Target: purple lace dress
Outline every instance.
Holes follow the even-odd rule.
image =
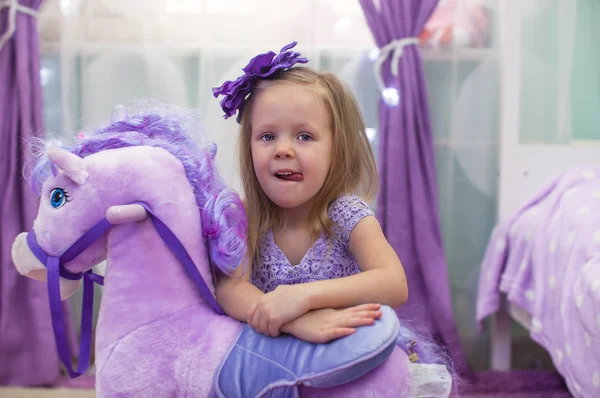
[[[349,276],[360,272],[356,261],[349,249],[349,239],[351,231],[361,219],[374,214],[367,204],[355,195],[346,195],[338,198],[330,206],[328,214],[334,225],[334,233],[339,239],[333,239],[330,249],[330,241],[325,235],[321,235],[307,252],[298,265],[292,265],[283,253],[275,243],[272,231],[268,232],[261,241],[258,256],[254,263],[251,280],[253,284],[265,293],[272,291],[280,284],[295,284]]]

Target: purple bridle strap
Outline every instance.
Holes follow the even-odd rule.
[[[74,259],[112,226],[106,219],[102,219],[83,235],[60,257],[50,256],[40,247],[37,240],[33,229],[27,235],[27,243],[33,253],[47,268],[48,293],[53,327],[58,354],[70,377],[75,378],[85,373],[89,365],[92,337],[93,291],[93,282],[103,285],[104,280],[102,276],[95,274],[90,270],[84,273],[72,273],[64,267],[64,263],[68,263]],[[84,285],[82,309],[80,350],[77,371],[73,370],[69,345],[67,341],[63,310],[60,294],[60,277],[72,280],[79,280],[82,276]]]
[[[47,268],[48,291],[53,328],[58,354],[70,377],[75,378],[85,373],[89,365],[92,335],[93,293],[93,282],[103,285],[105,279],[89,270],[83,273],[72,273],[65,268],[64,264],[73,260],[111,227],[110,223],[104,218],[96,224],[59,257],[49,255],[39,246],[33,230],[28,233],[27,242],[32,252]],[[80,350],[77,371],[73,370],[71,363],[71,352],[67,341],[62,304],[60,294],[60,277],[72,280],[78,280],[83,276],[84,285],[82,310]],[[219,306],[209,288],[196,267],[184,246],[171,230],[156,216],[147,204],[140,202],[135,202],[143,207],[151,217],[154,227],[161,238],[181,263],[189,277],[193,280],[203,297],[218,315],[224,315],[224,311]]]
[[[93,303],[93,283],[96,281],[92,279],[91,275],[95,275],[89,271],[83,274],[83,280],[84,286],[81,325],[81,330],[80,349],[77,370],[73,370],[70,350],[66,335],[66,329],[64,323],[64,317],[60,293],[59,260],[57,257],[50,257],[47,264],[48,276],[48,290],[53,327],[58,354],[70,377],[74,378],[85,374],[89,365],[91,347],[92,343],[92,325]],[[100,275],[95,276],[102,278]]]

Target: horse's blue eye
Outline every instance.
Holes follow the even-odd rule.
[[[51,205],[55,208],[59,208],[63,206],[67,201],[68,196],[67,195],[64,189],[60,188],[56,188],[51,191],[50,196]]]

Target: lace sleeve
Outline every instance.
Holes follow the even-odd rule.
[[[340,238],[348,250],[349,245],[350,233],[359,221],[365,217],[374,215],[374,213],[364,201],[355,195],[346,195],[338,198],[331,204],[328,213],[329,217],[334,224],[334,233]]]

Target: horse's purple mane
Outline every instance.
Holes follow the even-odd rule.
[[[163,148],[180,160],[184,168],[187,178],[193,187],[197,203],[202,213],[202,232],[207,242],[211,262],[227,275],[239,265],[246,249],[246,234],[247,223],[241,199],[234,191],[226,187],[215,168],[216,145],[212,143],[202,146],[188,134],[192,131],[202,131],[200,124],[188,114],[177,114],[140,113],[124,118],[98,130],[89,137],[80,137],[72,148],[66,148],[82,158],[104,150],[143,145]],[[56,167],[43,154],[37,161],[31,174],[31,188],[39,195],[44,182],[48,177],[57,173]]]

